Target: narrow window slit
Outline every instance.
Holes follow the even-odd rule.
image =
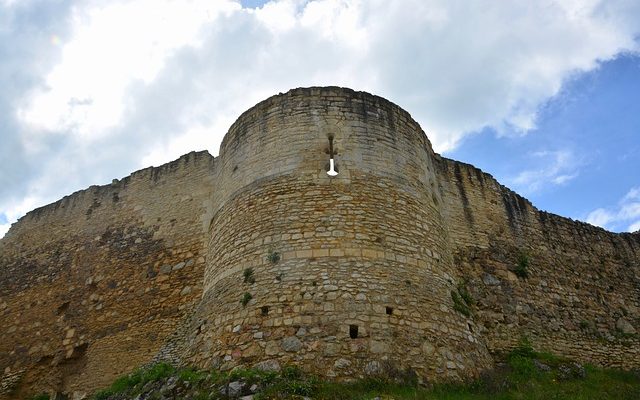
[[[388,315],[392,315],[393,313],[393,308],[388,306],[386,308],[386,314]]]
[[[338,173],[335,167],[335,163],[334,156],[335,154],[333,146],[333,136],[329,136],[329,153],[330,157],[329,164],[329,169],[326,174],[332,177],[338,175]]]
[[[262,306],[261,309],[261,315],[263,316],[267,316],[269,312],[269,307],[267,306]]]
[[[351,339],[354,339],[358,337],[358,325],[350,325],[349,328],[349,334]]]

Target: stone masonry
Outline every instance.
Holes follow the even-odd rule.
[[[0,344],[1,390],[7,398],[20,398],[43,391],[84,394],[106,385],[115,377],[154,360],[225,369],[242,365],[273,369],[289,363],[337,380],[380,374],[414,373],[423,381],[465,380],[493,367],[495,356],[510,349],[525,336],[535,347],[598,365],[626,368],[640,368],[640,233],[618,234],[541,211],[475,167],[435,155],[424,132],[408,113],[383,98],[340,87],[296,89],[267,99],[241,115],[224,138],[218,157],[193,152],[159,168],[147,168],[106,186],[93,186],[26,214],[0,241]],[[332,157],[338,175],[327,175]]]

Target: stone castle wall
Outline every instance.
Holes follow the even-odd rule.
[[[204,259],[203,224],[202,217],[206,211],[205,202],[212,188],[211,171],[214,165],[213,158],[206,152],[189,154],[159,168],[148,168],[107,186],[94,186],[29,213],[13,226],[0,243],[0,363],[6,378],[5,386],[12,384],[12,377],[20,377],[20,385],[14,393],[15,398],[25,398],[32,389],[72,392],[85,392],[106,385],[116,377],[150,360],[201,294]]]
[[[470,165],[442,158],[439,163],[441,181],[454,263],[478,303],[475,320],[483,328],[483,335],[491,352],[499,352],[512,347],[525,335],[537,348],[565,355],[581,361],[603,366],[630,368],[638,368],[640,364],[640,285],[640,234],[615,234],[593,226],[537,210],[530,202],[496,182],[491,176]],[[522,254],[529,260],[529,277],[523,280],[513,273]]]
[[[493,366],[493,354],[508,350],[523,336],[528,336],[536,347],[602,365],[637,368],[640,295],[640,234],[617,234],[536,210],[531,204],[474,167],[437,156],[419,126],[403,109],[379,97],[340,88],[297,89],[265,100],[241,115],[229,130],[215,159],[205,152],[189,154],[159,168],[148,168],[107,186],[89,188],[25,215],[0,242],[0,323],[7,328],[0,331],[0,366],[5,370],[1,386],[15,386],[13,397],[43,389],[86,392],[105,385],[116,376],[155,359],[168,359],[205,367],[295,363],[328,377],[355,377],[398,370],[412,370],[425,380],[467,379]],[[468,316],[458,310],[453,297],[463,287],[476,299]],[[529,264],[527,279],[514,275],[515,266],[524,254]],[[327,176],[331,137],[338,176]]]

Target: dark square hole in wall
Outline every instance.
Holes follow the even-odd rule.
[[[354,339],[358,337],[358,325],[350,325],[349,328],[349,332],[350,338]]]
[[[69,301],[62,303],[57,309],[57,314],[60,315],[66,312],[69,307],[70,303]]]
[[[387,315],[392,315],[393,313],[393,308],[388,306],[387,306],[385,310]]]
[[[261,315],[263,316],[267,316],[269,312],[269,307],[267,306],[262,306],[261,309]]]

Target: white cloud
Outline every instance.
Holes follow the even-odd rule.
[[[0,238],[2,238],[8,231],[10,227],[10,224],[0,224]]]
[[[599,208],[598,209],[591,211],[586,218],[586,222],[596,226],[605,227],[616,218],[615,213],[605,210],[607,209]]]
[[[9,127],[2,132],[0,179],[0,212],[18,207],[28,195],[40,205],[91,184],[104,183],[152,163],[164,163],[189,150],[207,149],[214,154],[230,122],[259,100],[294,87],[317,85],[341,85],[382,95],[408,110],[427,132],[437,152],[452,149],[463,135],[490,126],[505,134],[522,133],[535,126],[537,109],[560,91],[563,82],[625,52],[639,51],[640,3],[634,0],[507,2],[432,0],[277,0],[255,9],[242,8],[239,1],[178,0],[95,1],[71,3],[67,9],[55,9],[47,1],[13,2],[0,2],[0,54],[15,55],[0,64],[0,121],[9,121]],[[556,154],[545,156],[557,164],[555,168],[525,171],[515,178],[522,186],[536,191],[545,179],[555,184],[567,184],[578,172]]]
[[[636,187],[638,188],[633,188],[624,196],[623,201],[624,202],[636,201],[640,201],[640,187]]]
[[[176,49],[186,45],[196,46],[200,39],[198,35],[202,26],[215,20],[218,16],[240,9],[239,5],[232,1],[212,2],[205,0],[187,2],[175,1],[140,0],[133,2],[110,2],[105,6],[99,6],[86,9],[76,7],[72,20],[73,39],[63,45],[61,62],[46,76],[46,87],[34,91],[23,108],[17,112],[24,122],[39,129],[34,132],[62,130],[72,133],[95,136],[109,133],[107,129],[119,123],[124,111],[124,98],[127,87],[134,79],[148,84],[155,79],[166,59]]]
[[[180,135],[170,139],[164,144],[153,148],[142,158],[142,165],[159,165],[169,160],[174,159],[195,149],[208,148],[212,148],[217,145],[216,136],[210,133],[215,132],[223,133],[233,123],[234,119],[230,117],[228,118],[220,118],[213,123],[205,126],[201,125],[190,127],[187,131]]]
[[[640,187],[636,187],[629,190],[626,195],[622,197],[616,206],[607,208],[599,208],[590,212],[585,219],[588,223],[608,229],[616,231],[621,230],[625,230],[631,232],[637,231],[640,227]]]
[[[511,185],[519,192],[526,195],[538,192],[547,186],[556,185],[564,185],[579,175],[578,167],[582,164],[569,150],[560,150],[556,151],[545,151],[535,152],[529,155],[535,160],[538,167],[521,171],[514,177],[510,178],[506,178],[506,182]]]
[[[18,219],[29,211],[39,206],[40,197],[29,196],[16,203],[9,204],[9,206],[5,208],[4,212],[0,213],[0,239],[4,236],[9,229],[12,223],[16,222]]]
[[[24,121],[50,130],[60,128],[86,135],[97,135],[120,122],[124,111],[123,97],[132,79],[152,83],[169,57],[182,47],[211,42],[219,44],[209,56],[214,66],[220,66],[216,58],[232,63],[243,56],[252,61],[238,69],[220,71],[230,81],[243,79],[236,74],[260,76],[264,87],[276,88],[306,85],[339,83],[366,89],[392,97],[419,117],[439,152],[450,149],[464,133],[487,126],[494,126],[504,132],[509,127],[525,131],[534,127],[537,107],[559,91],[563,81],[576,72],[594,69],[599,61],[613,57],[621,51],[639,49],[634,37],[639,31],[628,19],[638,16],[638,7],[631,2],[565,1],[538,3],[498,2],[404,1],[288,0],[272,1],[257,9],[243,9],[234,1],[211,2],[203,0],[189,2],[141,0],[133,2],[115,2],[103,7],[76,8],[73,20],[74,39],[64,45],[62,62],[47,77],[47,89],[36,91],[21,114]],[[254,32],[262,31],[263,38],[235,31],[239,24]],[[236,45],[247,54],[237,54]]]

